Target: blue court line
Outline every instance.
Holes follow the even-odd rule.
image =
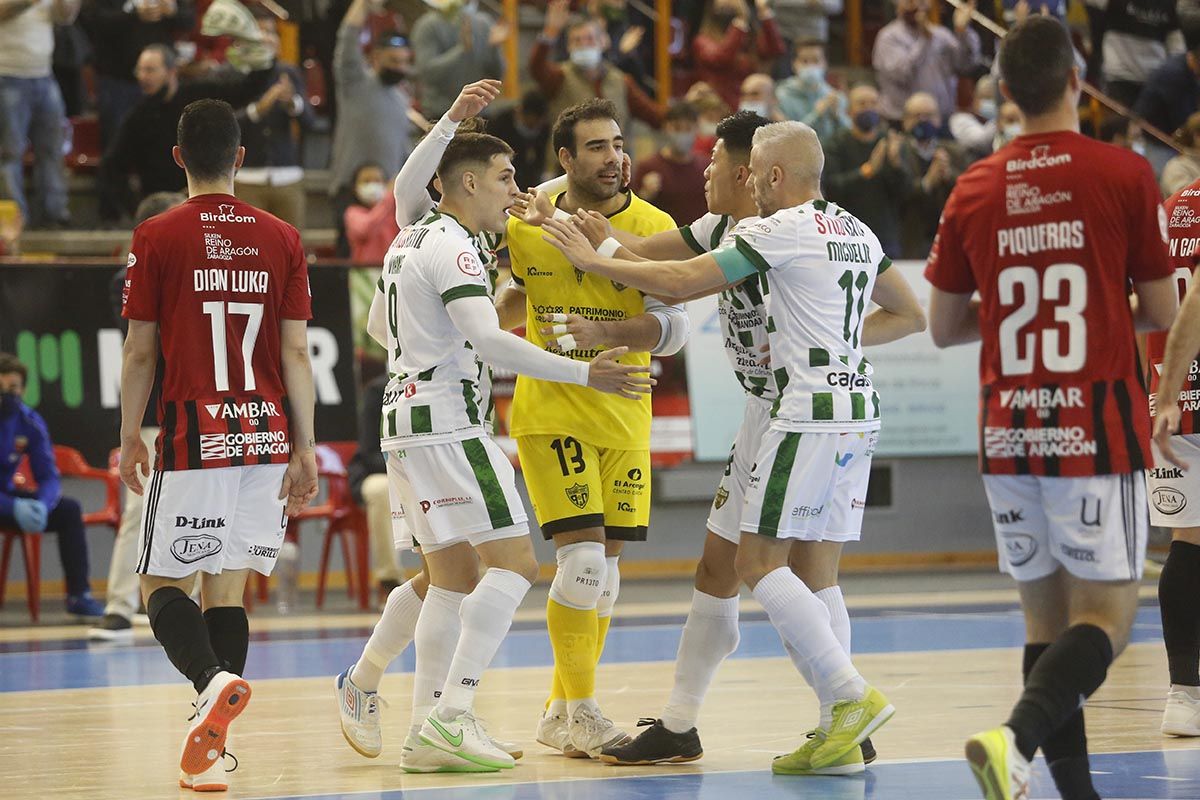
[[[94,645],[86,649],[0,654],[0,692],[178,683],[181,679],[156,642],[135,646]],[[946,613],[915,614],[908,612],[852,619],[853,651],[859,654],[1021,647],[1024,641],[1024,626],[1020,612],[962,613],[956,610]],[[366,636],[257,643],[250,648],[246,678],[306,678],[336,675],[359,658]],[[667,624],[618,627],[609,632],[603,663],[630,663],[675,660],[683,620]],[[510,633],[493,662],[493,668],[551,666],[552,652],[544,626]],[[784,656],[779,637],[768,621],[751,621],[741,624],[741,643],[732,658],[763,658]],[[1161,641],[1161,621],[1156,607],[1143,607],[1137,615],[1132,642]],[[416,663],[412,647],[391,665],[391,672],[412,672]]]
[[[752,797],[761,800],[959,800],[981,796],[964,760],[873,764],[864,775],[843,777],[810,777],[774,776],[764,767],[761,771],[699,773],[659,776],[638,776],[635,768],[620,769],[620,777],[488,786],[488,776],[480,776],[478,786],[445,788],[432,787],[320,795],[261,796],[261,800],[333,800],[340,797],[355,800],[399,800],[406,795],[426,800],[525,800],[601,800],[609,798],[636,798],[642,800],[723,800]],[[1195,800],[1200,797],[1200,752],[1176,750],[1092,755],[1093,784],[1105,800]],[[1037,760],[1031,786],[1030,800],[1045,800],[1059,797],[1042,759]],[[523,767],[518,766],[511,777],[519,776]],[[404,780],[397,773],[395,783]]]

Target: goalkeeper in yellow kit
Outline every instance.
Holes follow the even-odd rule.
[[[554,688],[537,730],[537,741],[573,757],[598,756],[602,748],[624,741],[626,734],[603,716],[595,698],[595,672],[619,586],[618,557],[625,542],[646,539],[650,505],[650,397],[634,402],[584,388],[519,377],[516,384],[510,431],[515,439],[527,487],[543,535],[555,542],[557,567],[547,606],[547,622],[555,659]],[[608,347],[628,346],[631,351],[619,361],[647,365],[652,353],[670,355],[682,348],[688,333],[686,313],[632,289],[575,269],[555,247],[543,240],[542,229],[510,218],[507,234],[514,279],[498,301],[502,319],[513,319],[525,305],[527,339],[540,346],[584,361]],[[671,217],[623,188],[624,141],[612,103],[595,99],[566,109],[554,123],[553,145],[567,177],[567,190],[551,199],[562,216],[589,209],[607,216],[614,227],[643,237],[677,228]]]

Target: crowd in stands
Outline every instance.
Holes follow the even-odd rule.
[[[674,100],[665,107],[655,99],[653,22],[624,0],[534,0],[520,17],[530,30],[514,30],[498,15],[499,7],[458,0],[357,0],[305,6],[288,52],[310,55],[302,70],[282,57],[276,4],[227,0],[0,0],[0,248],[12,248],[19,229],[72,227],[63,152],[70,149],[68,109],[77,123],[98,129],[99,167],[94,176],[102,227],[127,226],[140,199],[155,192],[185,190],[183,173],[170,155],[181,108],[199,97],[222,97],[238,109],[247,158],[238,176],[238,194],[298,226],[313,225],[305,210],[305,167],[325,175],[334,218],[319,226],[339,229],[339,254],[368,264],[377,260],[393,230],[388,187],[418,138],[447,108],[463,83],[506,76],[506,42],[519,36],[523,95],[489,110],[492,129],[514,147],[519,183],[532,186],[559,170],[549,143],[549,129],[562,109],[597,95],[614,101],[635,149],[634,189],[684,224],[703,212],[703,174],[717,121],[739,107],[776,120],[802,120],[816,129],[827,151],[826,193],[874,227],[892,256],[924,258],[943,204],[961,171],[1020,133],[1020,114],[999,92],[994,62],[995,36],[971,18],[974,11],[1003,24],[1033,12],[1058,16],[1072,29],[1088,81],[1131,110],[1132,118],[1104,109],[1081,108],[1085,132],[1145,153],[1168,194],[1200,174],[1200,3],[1195,0],[1047,0],[993,0],[938,7],[934,0],[863,3],[869,68],[845,65],[845,30],[843,0],[681,0],[674,4],[672,52]],[[1174,147],[1146,134],[1132,117],[1173,137]],[[300,146],[325,136],[325,149]]]

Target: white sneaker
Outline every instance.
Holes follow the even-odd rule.
[[[615,746],[629,740],[629,736],[614,725],[612,721],[602,716],[599,707],[586,704],[578,707],[568,722],[570,741],[575,748],[592,758],[598,758],[603,748]]]
[[[448,722],[438,719],[436,708],[425,720],[420,730],[420,739],[425,743],[478,765],[496,770],[513,768],[515,761],[508,753],[498,748],[469,712],[464,712]]]
[[[571,741],[567,717],[562,714],[552,714],[549,710],[545,710],[539,721],[536,734],[536,741],[552,749],[559,751],[565,756],[571,758],[586,758],[587,754],[575,748]]]
[[[508,742],[497,739],[488,731],[486,725],[483,720],[476,718],[476,723],[485,738],[497,749],[506,753],[515,760],[522,758],[524,753],[521,745],[514,742]]]
[[[423,742],[417,734],[410,733],[404,745],[400,762],[401,769],[408,773],[466,773],[499,772],[498,768],[482,766]]]
[[[251,696],[251,687],[242,677],[222,670],[210,680],[209,684],[197,699],[194,721],[186,737],[179,768],[188,775],[201,775],[207,772],[212,765],[223,753],[229,726],[245,708]]]
[[[1166,735],[1184,737],[1200,737],[1200,692],[1194,687],[1180,687],[1173,685],[1168,695],[1161,727],[1161,732]]]
[[[359,689],[350,678],[350,668],[335,677],[335,688],[338,698],[342,733],[348,744],[358,753],[369,758],[376,758],[381,754],[382,748],[381,716],[379,706],[387,703],[375,692],[369,692]]]
[[[237,768],[237,759],[226,751],[213,764],[207,771],[199,775],[190,775],[181,772],[179,787],[199,792],[216,792],[227,791],[229,787],[229,781],[228,774]],[[227,770],[225,762],[232,762],[233,766]]]

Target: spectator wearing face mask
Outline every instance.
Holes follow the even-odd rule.
[[[964,149],[971,160],[976,160],[991,153],[997,133],[997,116],[998,110],[995,98],[995,82],[991,75],[985,75],[976,82],[971,110],[957,111],[949,117],[948,128],[955,141]]]
[[[875,88],[867,85],[857,85],[848,94],[848,112],[852,122],[851,127],[838,133],[826,149],[826,160],[823,179],[826,196],[863,221],[877,236],[885,252],[890,258],[899,258],[901,253],[900,216],[911,188],[908,167],[901,157],[902,136],[883,125],[879,107],[879,95]]]
[[[847,103],[845,96],[832,87],[826,80],[827,65],[824,44],[816,41],[797,42],[793,62],[794,75],[778,84],[776,93],[779,109],[785,118],[806,123],[814,129],[823,144],[830,142],[839,131],[850,127],[850,121],[846,113]]]
[[[768,75],[763,73],[756,73],[748,76],[743,80],[740,91],[739,111],[745,111],[756,114],[772,122],[777,122],[787,120],[781,110],[777,99],[774,80]]]
[[[538,89],[528,89],[518,103],[496,114],[487,124],[487,132],[506,142],[514,151],[512,161],[515,171],[515,180],[520,188],[525,189],[535,186],[542,182],[542,177],[545,170],[545,154],[549,141],[550,123],[546,98]]]
[[[505,65],[500,47],[509,35],[508,24],[477,10],[477,0],[424,0],[429,9],[418,18],[412,29],[415,66],[420,76],[418,87],[421,111],[429,120],[437,120],[448,110],[464,84],[471,83],[487,78],[498,79],[503,77]]]
[[[549,120],[557,119],[560,113],[571,106],[597,98],[609,99],[616,107],[621,130],[627,130],[631,117],[635,117],[658,129],[662,122],[663,110],[637,84],[634,79],[606,60],[604,52],[605,34],[595,19],[570,21],[570,0],[551,0],[547,7],[543,29],[534,46],[530,58],[530,72],[549,101]],[[551,61],[551,50],[565,29],[567,40],[568,61],[564,64]],[[555,173],[559,171],[557,156],[547,147],[547,169]]]
[[[910,176],[911,188],[904,208],[902,248],[904,257],[922,259],[927,257],[935,235],[942,210],[957,178],[967,166],[967,160],[963,151],[954,141],[940,137],[941,119],[935,98],[927,93],[919,92],[909,99],[904,106],[903,129],[905,133],[901,155]]]
[[[391,243],[399,232],[395,219],[395,194],[387,188],[394,182],[387,179],[387,174],[379,164],[365,162],[354,173],[354,201],[347,206],[344,213],[344,223],[351,261],[358,264],[381,265]]]
[[[353,0],[339,27],[333,69],[338,101],[338,116],[334,133],[329,194],[335,198],[335,212],[340,222],[359,165],[365,162],[377,163],[385,174],[395,176],[411,151],[410,94],[404,83],[412,67],[413,55],[407,39],[397,32],[383,32],[376,37],[368,58],[364,56],[359,43],[368,14],[367,0]]]
[[[756,0],[757,32],[752,26],[750,7],[746,0],[706,0],[702,10],[700,22],[691,44],[695,78],[712,86],[729,107],[739,107],[740,89],[745,78],[755,72],[770,72],[774,61],[786,52],[786,45],[779,31],[769,0]]]
[[[1184,125],[1174,133],[1174,138],[1183,151],[1168,161],[1163,170],[1160,180],[1160,185],[1164,197],[1170,197],[1181,189],[1200,179],[1200,113],[1193,113]]]
[[[1023,115],[1018,106],[1013,101],[1006,101],[999,106],[997,118],[997,128],[993,144],[993,151],[997,151],[1022,134],[1023,130]]]
[[[695,108],[685,101],[674,101],[668,108],[662,130],[665,145],[655,154],[638,162],[633,177],[632,186],[637,195],[666,212],[674,219],[697,219],[707,213],[704,188],[705,184],[705,171],[710,160],[696,154],[693,149],[698,130],[698,114]]]

